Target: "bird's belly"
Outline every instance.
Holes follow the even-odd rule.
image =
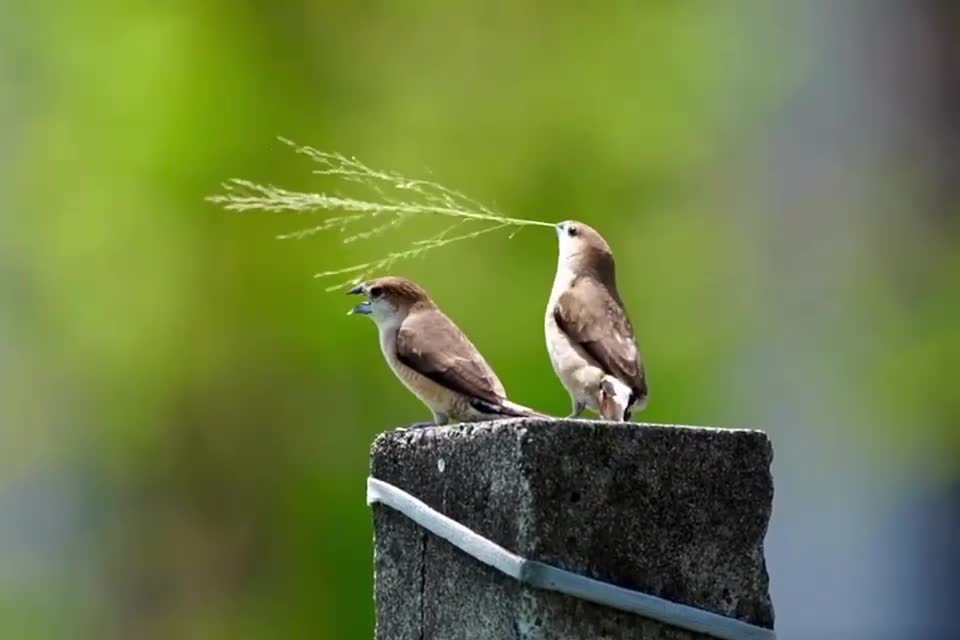
[[[576,400],[585,404],[592,409],[597,409],[599,385],[605,373],[577,345],[573,344],[564,332],[560,330],[552,315],[548,313],[545,324],[547,349],[554,370],[563,385]]]
[[[422,402],[436,414],[442,414],[454,421],[468,421],[489,420],[490,416],[478,411],[471,405],[466,397],[437,383],[395,359],[391,358],[390,363],[391,368],[400,381]]]
[[[446,412],[454,401],[457,394],[445,388],[409,367],[398,361],[391,361],[391,367],[398,378],[408,389],[433,411]]]

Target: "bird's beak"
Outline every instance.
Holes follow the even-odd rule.
[[[555,225],[556,230],[558,235],[562,233],[564,229],[564,223],[559,223]]]
[[[348,315],[370,315],[372,312],[372,306],[369,301],[365,301],[355,306],[352,310],[348,312]]]
[[[368,300],[357,305],[347,313],[350,315],[370,315],[372,312],[372,307],[370,301]],[[348,295],[359,295],[365,292],[365,284],[359,284],[347,292]]]

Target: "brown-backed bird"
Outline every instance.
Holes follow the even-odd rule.
[[[648,391],[644,367],[635,340],[633,328],[617,289],[614,257],[608,244],[596,230],[579,222],[567,221],[558,224],[559,254],[557,270],[545,317],[546,344],[554,370],[571,396],[573,411],[570,417],[577,417],[588,407],[609,420],[628,421],[632,412],[646,406]]]
[[[468,422],[508,417],[542,416],[536,412],[508,400],[502,383],[476,348],[457,326],[439,309],[423,288],[411,281],[400,277],[383,277],[360,284],[348,293],[367,297],[350,312],[370,316],[379,328],[380,346],[389,366],[404,385],[432,410],[435,424],[440,425],[453,421]]]

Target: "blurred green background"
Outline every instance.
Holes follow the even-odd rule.
[[[866,634],[902,592],[931,581],[929,573],[895,581],[881,569],[919,541],[909,531],[875,536],[901,507],[950,495],[958,480],[960,269],[957,14],[948,0],[894,3],[632,1],[603,3],[443,2],[62,2],[0,3],[0,419],[0,638],[372,638],[371,520],[363,499],[369,444],[379,431],[430,417],[384,366],[371,323],[344,315],[352,303],[312,274],[365,261],[435,231],[430,219],[367,242],[345,245],[335,232],[293,242],[272,237],[310,224],[310,215],[228,214],[203,201],[233,176],[316,192],[336,186],[312,175],[310,162],[276,141],[278,135],[462,190],[508,215],[546,220],[581,219],[605,232],[618,257],[621,284],[649,370],[652,396],[644,421],[763,427],[774,437],[778,496],[767,550],[782,637],[840,628]],[[531,228],[445,248],[393,270],[421,282],[482,350],[515,400],[562,416],[569,404],[543,350],[542,318],[557,256],[552,230]]]

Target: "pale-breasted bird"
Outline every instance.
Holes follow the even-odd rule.
[[[470,422],[509,417],[542,416],[532,410],[507,400],[504,387],[491,368],[468,338],[437,306],[420,286],[409,280],[397,277],[384,277],[361,284],[348,292],[368,298],[352,309],[351,314],[369,315],[378,326],[381,349],[390,367],[403,384],[431,409],[435,424],[440,425],[453,421]]]
[[[608,420],[629,421],[632,412],[645,407],[648,394],[644,368],[637,346],[633,329],[617,289],[614,257],[608,244],[597,231],[579,222],[567,221],[558,224],[559,252],[558,266],[545,317],[546,344],[554,370],[571,396],[573,411],[570,417],[578,417],[586,407],[596,411]]]

